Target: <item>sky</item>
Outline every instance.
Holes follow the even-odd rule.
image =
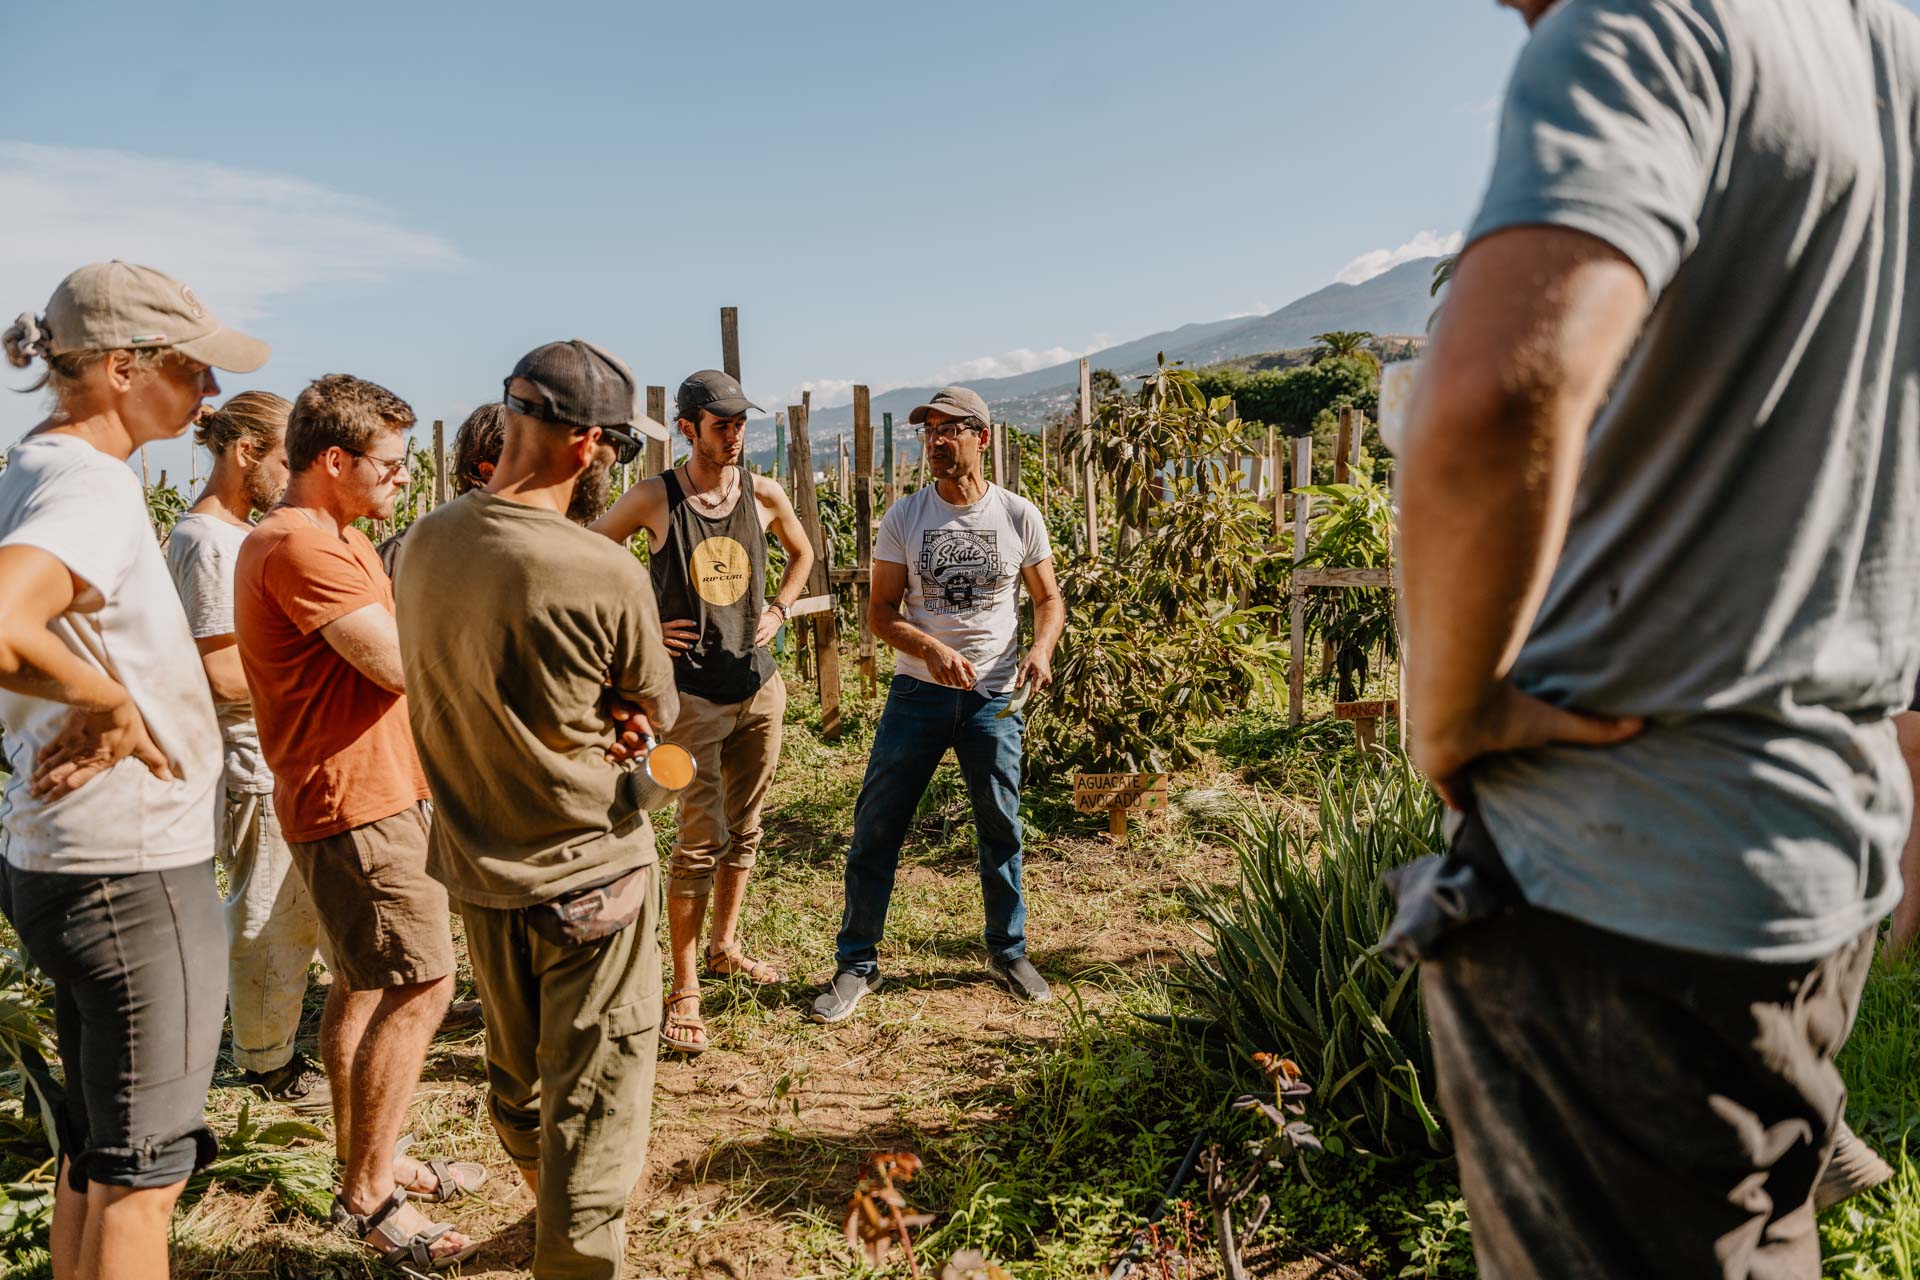
[[[0,56],[0,318],[41,308],[59,279],[81,263],[121,256],[181,277],[221,318],[274,344],[265,369],[223,378],[224,393],[259,387],[291,396],[318,374],[348,371],[381,382],[448,427],[498,389],[518,355],[546,340],[580,336],[604,344],[668,394],[693,369],[720,365],[718,308],[739,307],[745,388],[770,411],[812,389],[815,405],[844,404],[857,381],[879,389],[1022,372],[1183,323],[1265,313],[1315,289],[1450,247],[1471,216],[1488,167],[1499,98],[1525,27],[1488,0],[1347,0],[1318,6],[1257,0],[1074,3],[544,4],[340,0],[326,5],[92,3],[11,7]],[[45,397],[0,391],[0,445],[43,417]],[[185,444],[154,446],[153,464],[186,470]],[[0,387],[22,387],[31,376],[0,367]]]

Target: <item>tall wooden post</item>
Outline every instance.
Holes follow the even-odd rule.
[[[1339,410],[1337,435],[1333,461],[1334,465],[1333,482],[1337,484],[1349,483],[1349,456],[1352,445],[1354,425],[1354,410],[1349,407]]]
[[[1308,495],[1297,491],[1311,484],[1313,437],[1309,434],[1294,438],[1294,535],[1292,560],[1295,566],[1291,590],[1290,631],[1289,724],[1296,726],[1302,722],[1304,714],[1305,642],[1305,589],[1298,583],[1299,565],[1306,555],[1310,501]]]
[[[1272,512],[1274,535],[1276,541],[1284,528],[1285,514],[1285,494],[1288,488],[1285,469],[1285,437],[1277,437],[1274,427],[1268,426],[1268,456],[1272,477]]]
[[[894,436],[893,413],[887,412],[883,414],[884,451],[883,455],[885,500],[889,506],[897,500],[896,475],[897,457]]]
[[[724,371],[738,382],[741,377],[740,351],[737,307],[725,306],[720,309],[721,339]]]
[[[877,648],[868,620],[872,592],[873,504],[874,439],[871,420],[869,387],[857,384],[853,389],[854,437],[853,459],[854,485],[853,499],[856,527],[856,558],[855,591],[859,633],[859,664],[866,697],[877,696]]]
[[[1367,419],[1363,410],[1352,410],[1352,426],[1349,442],[1349,472],[1350,476],[1358,473]]]
[[[1084,457],[1083,477],[1084,529],[1088,554],[1091,559],[1098,559],[1100,554],[1097,506],[1097,475],[1093,455],[1092,409],[1090,383],[1090,362],[1084,358],[1080,360],[1080,380],[1079,409]]]
[[[818,505],[808,432],[810,393],[803,391],[803,403],[790,409],[791,458],[796,509],[816,553],[809,579],[809,595],[831,595],[830,569]],[[841,732],[840,685],[836,609],[829,608],[813,616],[818,685],[822,714],[822,735],[827,741],[836,741]]]
[[[1007,460],[1007,477],[1004,487],[1016,494],[1022,492],[1022,460],[1023,448],[1020,435],[1017,429],[1002,428],[1006,433],[1006,437],[1003,452]]]
[[[1044,504],[1048,490],[1048,422],[1043,418],[1039,431],[1040,465],[1039,470],[1040,478],[1039,500]]]
[[[851,494],[851,480],[847,442],[843,432],[836,436],[837,449],[836,493],[842,502],[849,501]]]
[[[445,445],[445,427],[443,419],[436,419],[433,423],[432,431],[434,459],[433,498],[433,505],[437,507],[447,501],[449,490],[449,478],[447,474],[447,455]]]
[[[662,473],[668,469],[669,442],[648,439],[645,445],[642,478]],[[668,425],[669,431],[673,431],[673,424],[668,422],[666,407],[666,390],[664,386],[648,386],[647,391],[647,414],[655,421]]]
[[[777,480],[782,478],[788,470],[785,466],[787,415],[783,412],[777,410],[774,416],[775,430],[775,446],[773,475]]]

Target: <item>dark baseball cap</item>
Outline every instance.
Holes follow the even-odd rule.
[[[936,410],[954,418],[971,420],[977,429],[985,429],[991,425],[991,416],[987,404],[977,392],[961,386],[948,386],[939,391],[929,402],[916,407],[909,413],[909,422],[916,425],[923,423],[930,411]]]
[[[611,428],[630,434],[642,434],[663,440],[667,438],[664,427],[643,416],[638,410],[635,378],[626,364],[600,346],[580,339],[544,344],[523,356],[505,381],[506,386],[518,378],[532,385],[535,394],[526,402],[535,417],[569,426]]]
[[[739,382],[721,370],[705,369],[690,375],[679,387],[676,400],[676,417],[698,423],[698,411],[704,409],[720,418],[730,418],[742,415],[749,410],[765,412],[747,398]]]

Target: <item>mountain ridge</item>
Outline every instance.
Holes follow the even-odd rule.
[[[1151,370],[1158,355],[1196,367],[1239,357],[1308,346],[1318,332],[1360,328],[1380,335],[1422,333],[1434,304],[1428,292],[1436,257],[1408,261],[1357,285],[1334,283],[1307,294],[1266,315],[1190,323],[1098,350],[1087,357],[1095,369],[1108,369],[1124,378]],[[968,382],[997,413],[1007,410],[1007,420],[1021,426],[1034,426],[1058,403],[1059,393],[1077,394],[1078,358],[1027,373]],[[901,439],[910,408],[926,401],[938,386],[898,387],[871,397],[871,411],[877,427],[884,412],[896,414],[896,440]],[[810,421],[811,435],[851,428],[852,407],[814,408]]]

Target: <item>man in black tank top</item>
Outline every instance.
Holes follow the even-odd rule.
[[[748,401],[736,380],[719,370],[691,374],[678,391],[677,420],[693,451],[685,464],[630,489],[592,528],[620,542],[645,529],[651,576],[682,707],[668,739],[689,749],[699,763],[696,778],[678,797],[676,838],[668,873],[668,915],[675,972],[661,1042],[675,1051],[698,1054],[708,1043],[700,1012],[699,940],[710,897],[714,922],[704,959],[710,977],[740,973],[761,984],[783,980],[777,968],[745,955],[736,936],[747,878],[761,840],[761,808],[778,760],[786,691],[766,646],[801,593],[813,560],[812,548],[783,488],[769,477],[753,475],[742,463]],[[780,538],[788,563],[774,598],[765,598],[767,531]]]

